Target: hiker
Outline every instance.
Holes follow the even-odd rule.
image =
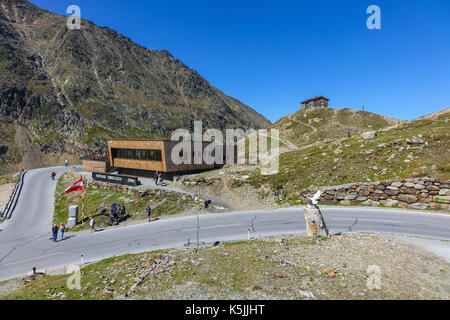
[[[55,171],[54,173],[53,171],[51,175],[52,179],[53,180],[54,180],[56,175]]]
[[[156,186],[158,184],[158,180],[159,174],[157,170],[154,174],[154,178],[155,184]]]
[[[122,218],[124,218],[126,213],[126,209],[124,205],[122,205],[121,208],[121,214]]]
[[[54,224],[52,228],[52,238],[53,242],[57,242],[57,238],[58,228],[57,224]]]
[[[68,166],[69,164],[69,162],[66,158],[65,162],[65,166]]]
[[[151,213],[151,209],[152,208],[148,207],[147,208],[148,222],[151,222],[151,215],[152,211]]]
[[[109,216],[110,224],[113,225],[114,219],[114,215],[110,210]]]
[[[60,227],[61,239],[64,240],[64,234],[66,227],[61,221]]]
[[[161,173],[158,173],[158,184],[162,184],[162,177]]]
[[[95,217],[91,216],[90,225],[90,231],[92,232],[96,232],[97,230],[95,228],[95,223],[96,223],[94,218]]]

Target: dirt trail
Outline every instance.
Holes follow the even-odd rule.
[[[15,184],[3,184],[5,185],[0,185],[0,207],[5,206],[6,206],[7,203],[12,192],[14,185]]]

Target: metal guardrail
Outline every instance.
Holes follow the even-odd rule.
[[[22,169],[19,174],[16,182],[7,204],[4,211],[1,216],[0,219],[4,221],[4,220],[9,219],[14,209],[17,202],[16,196],[20,193],[19,189],[21,189],[23,185],[24,177],[25,173],[24,169]]]

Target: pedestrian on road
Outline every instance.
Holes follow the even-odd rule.
[[[66,227],[61,221],[60,228],[61,239],[64,240],[64,234]]]
[[[151,222],[151,215],[152,211],[151,213],[151,209],[152,208],[148,207],[147,208],[148,222]]]
[[[54,224],[52,228],[52,238],[53,242],[57,242],[57,238],[58,228],[57,224]]]
[[[69,164],[69,162],[66,158],[65,162],[65,166],[68,166]]]
[[[95,228],[95,223],[96,223],[94,218],[95,217],[91,216],[90,225],[90,231],[92,232],[96,232],[97,230]]]

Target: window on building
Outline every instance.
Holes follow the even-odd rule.
[[[155,150],[135,149],[111,149],[113,158],[124,159],[136,160],[153,161],[162,161],[162,159],[161,150]]]

